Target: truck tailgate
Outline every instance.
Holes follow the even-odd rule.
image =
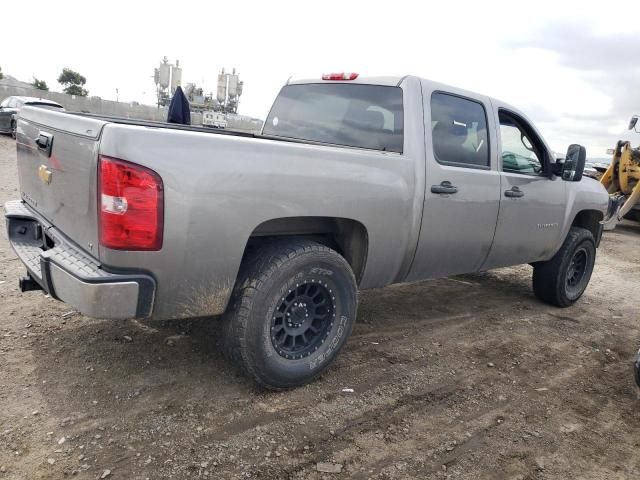
[[[106,121],[33,107],[26,107],[21,110],[17,128],[17,161],[21,198],[54,226],[82,248],[90,252],[94,257],[98,257],[97,186],[97,169],[99,138]]]

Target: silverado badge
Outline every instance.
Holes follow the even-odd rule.
[[[48,168],[48,167],[44,164],[40,166],[38,170],[38,174],[41,180],[46,184],[50,184],[51,182],[52,177],[52,173]]]

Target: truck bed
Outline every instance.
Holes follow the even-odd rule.
[[[237,136],[255,138],[260,138],[261,135],[252,133],[225,129],[215,129],[202,126],[186,125],[157,121],[146,120],[106,115],[95,114],[82,112],[66,112],[67,114],[100,120],[110,123],[141,126],[153,128],[160,128],[176,130],[181,130],[215,134]]]
[[[158,320],[220,314],[225,311],[249,238],[286,233],[315,234],[319,222],[337,235],[356,229],[368,243],[358,254],[371,256],[366,270],[356,271],[362,288],[389,284],[406,274],[417,240],[423,197],[424,158],[420,141],[404,156],[396,153],[248,133],[84,113],[56,112],[24,108],[18,123],[18,166],[22,201],[29,212],[29,222],[55,232],[60,241],[91,259],[99,269],[112,275],[135,274],[139,292],[146,290],[147,277],[153,280],[152,310],[133,305],[129,309]],[[159,250],[143,251],[107,248],[100,242],[99,206],[100,158],[116,159],[155,171],[164,184],[163,242]],[[420,139],[422,125],[416,108],[411,137]],[[56,248],[56,238],[45,236],[45,248]],[[111,313],[91,312],[92,316],[105,317]]]

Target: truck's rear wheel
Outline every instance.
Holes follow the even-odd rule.
[[[582,296],[589,282],[595,262],[596,252],[595,241],[593,235],[589,230],[578,227],[572,227],[569,232],[562,246],[552,259],[546,262],[539,262],[534,265],[533,280],[533,288],[537,297],[544,302],[555,306],[564,307],[570,306]]]
[[[333,250],[316,242],[301,240],[275,241],[255,251],[246,258],[233,296],[230,310],[225,316],[225,349],[227,356],[236,361],[263,387],[279,390],[302,385],[314,379],[328,367],[346,341],[352,329],[357,310],[357,288],[353,273],[347,261]]]

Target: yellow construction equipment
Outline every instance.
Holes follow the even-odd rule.
[[[611,199],[609,217],[604,226],[605,230],[612,230],[621,219],[626,216],[640,221],[640,147],[632,148],[630,141],[619,141],[613,151],[613,157],[611,163],[600,179],[600,181],[608,191]],[[640,116],[634,114],[629,124],[629,130],[634,130],[639,133],[640,126],[639,121]]]

